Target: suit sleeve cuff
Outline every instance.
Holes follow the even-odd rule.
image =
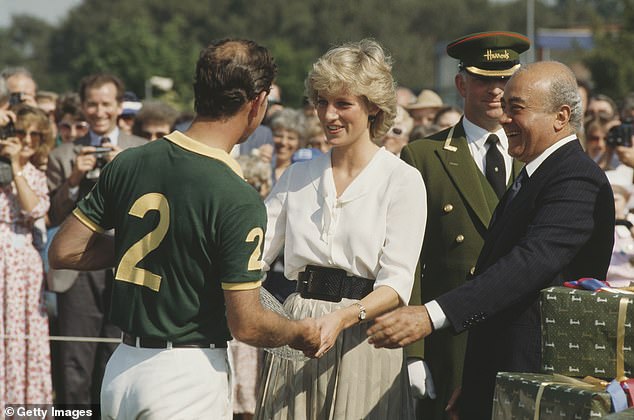
[[[433,300],[425,304],[425,305],[434,328],[434,330],[439,330],[450,326],[450,323],[444,312],[436,300]]]

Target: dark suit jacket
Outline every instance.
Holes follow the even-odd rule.
[[[52,150],[49,155],[47,170],[47,176],[51,205],[49,211],[49,219],[52,226],[60,225],[63,221],[74,209],[76,202],[69,197],[69,188],[68,179],[72,171],[78,150],[83,146],[90,145],[90,135],[88,134],[70,143],[64,143]],[[48,276],[49,291],[63,292],[72,286],[77,277],[77,272],[73,270],[51,270]],[[117,144],[123,149],[139,146],[148,143],[146,139],[120,132]],[[78,200],[87,194],[96,182],[84,178],[79,184]]]
[[[472,157],[461,120],[453,129],[447,129],[433,135],[429,138],[411,142],[401,152],[402,159],[419,170],[425,182],[427,191],[427,225],[419,265],[420,274],[416,276],[410,304],[417,305],[435,299],[442,294],[463,284],[473,272],[479,254],[484,242],[483,238],[494,210],[498,202],[498,198]],[[437,393],[437,400],[425,400],[422,410],[426,419],[438,419],[446,417],[444,409],[454,389],[461,385],[462,377],[462,366],[466,345],[466,334],[456,336],[448,330],[439,332],[406,348],[408,356],[424,357],[430,369]],[[523,165],[515,160],[509,182],[512,183]]]
[[[615,219],[612,190],[604,173],[583,151],[577,139],[561,147],[545,160],[522,187],[517,195],[501,213],[494,215],[494,220],[485,237],[485,242],[477,263],[475,277],[460,287],[444,294],[437,299],[457,334],[469,328],[469,335],[463,375],[463,392],[461,404],[463,419],[490,419],[496,372],[503,371],[539,372],[541,363],[540,318],[538,299],[540,289],[583,277],[605,278],[612,251]],[[503,198],[497,211],[502,208],[506,197]]]

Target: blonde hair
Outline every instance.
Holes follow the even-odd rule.
[[[380,109],[370,125],[370,134],[373,139],[379,138],[389,130],[393,123],[396,113],[396,100],[395,83],[391,73],[392,67],[392,60],[384,51],[379,43],[371,39],[364,39],[358,42],[351,42],[332,48],[314,63],[305,83],[306,89],[306,96],[316,105],[318,94],[338,94],[343,92],[364,98],[368,106],[374,105]]]
[[[39,145],[35,148],[35,152],[29,161],[39,169],[45,168],[48,160],[48,155],[54,146],[54,139],[50,121],[47,115],[41,109],[22,104],[12,109],[16,113],[17,120],[15,123],[16,128],[21,129],[27,129],[33,125],[42,133],[43,137]]]

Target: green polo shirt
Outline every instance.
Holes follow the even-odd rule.
[[[266,223],[266,212],[260,196],[243,178],[239,165],[224,151],[201,144],[176,131],[166,137],[139,147],[125,150],[103,169],[96,187],[79,203],[73,214],[87,226],[98,233],[114,228],[116,264],[110,318],[125,332],[136,335],[162,338],[178,343],[200,340],[225,341],[231,338],[227,325],[223,290],[242,290],[260,287],[261,259]]]

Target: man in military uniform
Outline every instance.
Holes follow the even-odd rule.
[[[262,249],[266,224],[266,212],[258,193],[244,181],[239,165],[228,154],[234,145],[245,140],[260,123],[266,112],[267,96],[277,69],[267,50],[251,41],[223,40],[212,44],[201,52],[194,83],[196,116],[190,128],[183,133],[177,131],[146,145],[124,151],[104,168],[94,189],[84,198],[63,225],[51,245],[49,254],[51,267],[88,270],[115,266],[111,319],[123,330],[123,340],[108,362],[102,388],[101,407],[103,418],[168,418],[232,418],[230,376],[226,347],[231,335],[251,345],[273,347],[289,344],[313,356],[319,346],[319,333],[314,320],[292,321],[264,309],[259,300]],[[112,228],[116,231],[114,240],[99,233]]]
[[[518,174],[522,166],[508,155],[508,141],[499,121],[502,116],[501,100],[507,79],[520,67],[519,54],[529,48],[529,41],[524,35],[497,31],[471,34],[451,42],[447,47],[447,53],[460,61],[458,73],[455,77],[455,84],[464,101],[464,116],[457,124],[426,139],[414,141],[404,148],[401,154],[402,159],[420,170],[427,187],[428,214],[427,225],[416,281],[410,304],[417,305],[433,300],[442,294],[461,285],[474,271],[475,264],[483,244],[483,237],[499,199]],[[427,398],[421,401],[418,411],[424,414],[425,419],[446,419],[455,409],[460,387],[467,335],[463,334],[456,336],[449,330],[442,330],[407,348],[410,376],[415,391],[423,389],[427,371]],[[436,398],[430,393],[431,388],[435,388]]]

